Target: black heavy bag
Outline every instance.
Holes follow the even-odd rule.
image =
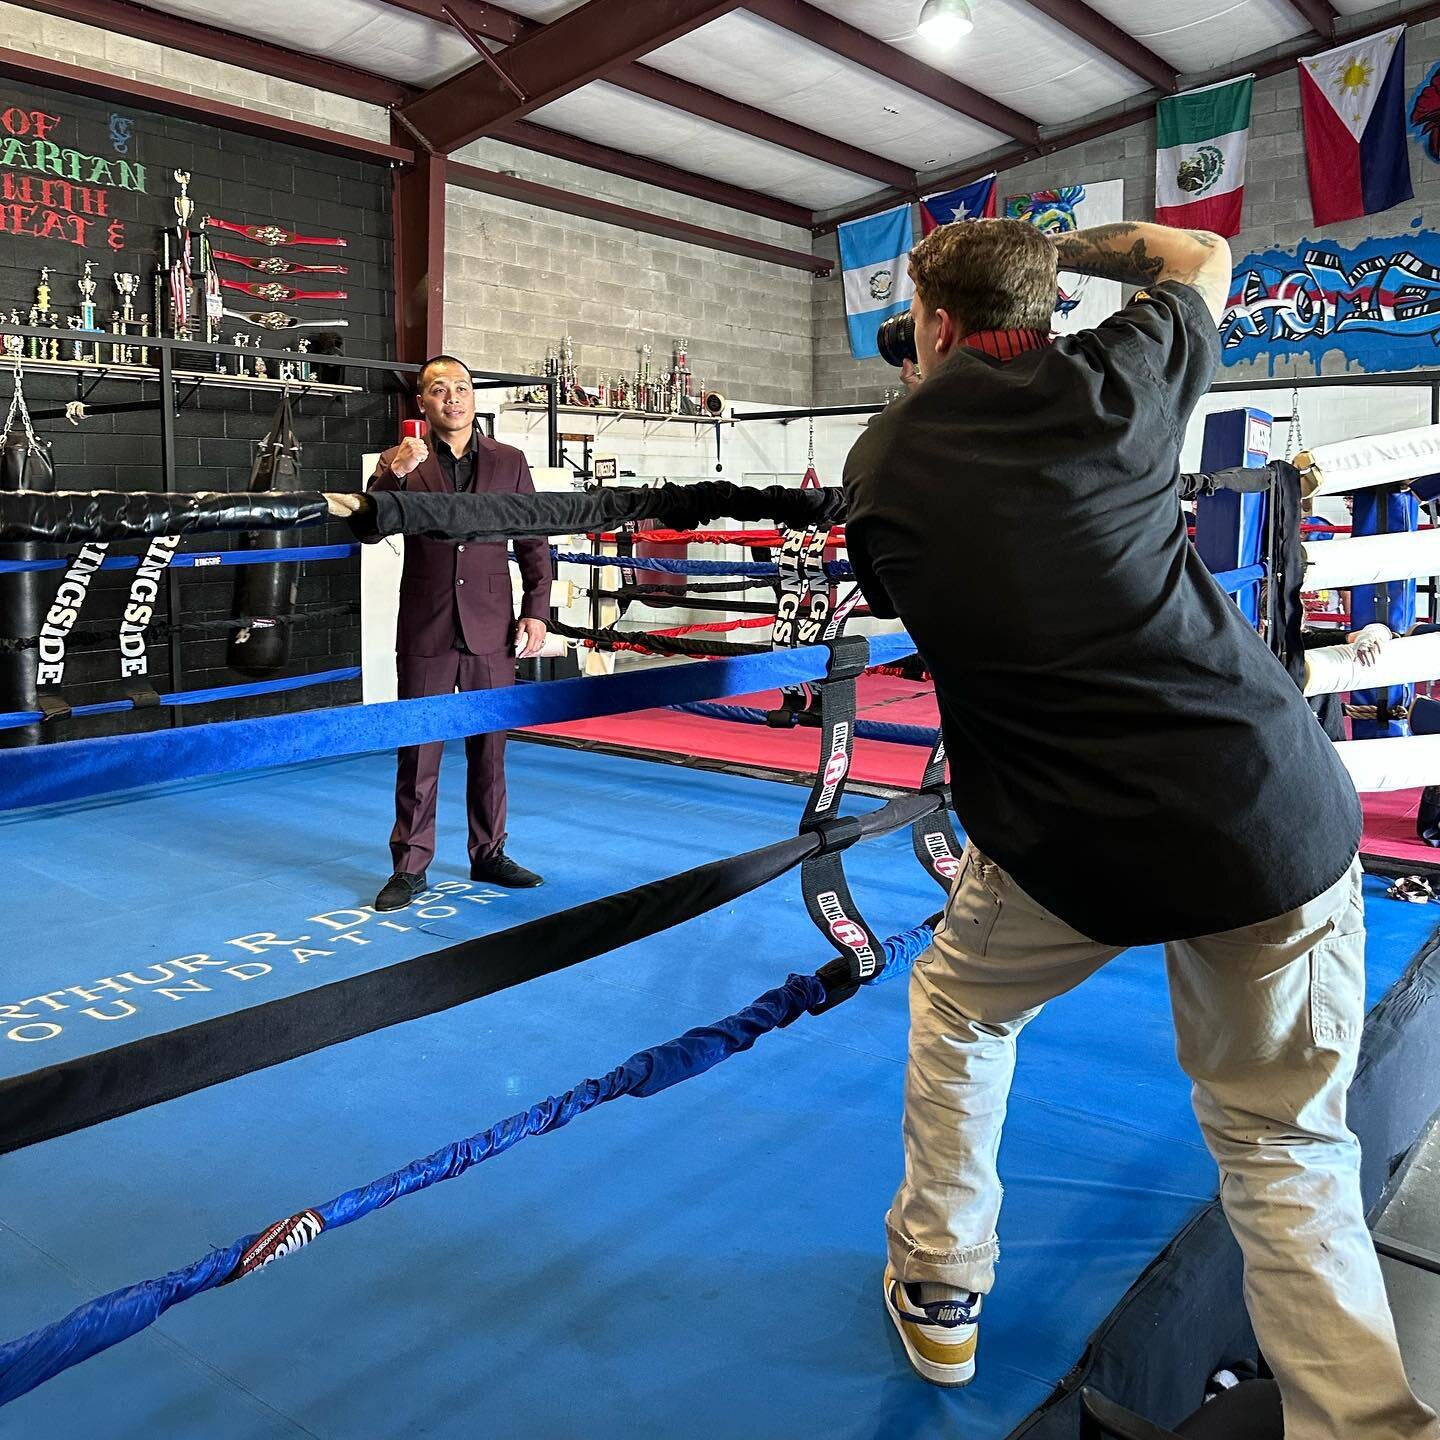
[[[0,712],[39,710],[36,681],[38,652],[34,645],[19,649],[3,642],[28,639],[33,642],[40,630],[44,611],[42,595],[46,572],[32,571],[0,572]],[[50,492],[55,488],[49,446],[35,436],[23,395],[20,368],[15,369],[15,388],[6,423],[0,459],[0,490]],[[0,545],[0,559],[22,561],[48,558],[54,548],[31,542]],[[0,730],[0,749],[32,745],[41,741],[39,724]]]
[[[227,664],[238,673],[263,679],[287,663],[291,654],[291,617],[299,582],[299,564],[292,562],[240,565],[236,570],[231,618],[252,618],[254,623],[232,633],[227,646]],[[248,487],[249,493],[299,490],[299,446],[293,428],[288,390],[282,396],[268,433],[259,443]],[[292,548],[301,542],[296,530],[244,532],[240,542],[241,549],[262,550]]]

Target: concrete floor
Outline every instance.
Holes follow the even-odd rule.
[[[1435,1409],[1440,1410],[1440,1276],[1382,1257],[1381,1261],[1407,1369],[1415,1391]],[[1400,1184],[1375,1228],[1377,1234],[1440,1253],[1440,1115],[1436,1116]]]

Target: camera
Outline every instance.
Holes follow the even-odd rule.
[[[914,364],[918,364],[913,314],[908,310],[885,319],[877,331],[877,345],[880,356],[889,364],[899,369],[907,359]]]

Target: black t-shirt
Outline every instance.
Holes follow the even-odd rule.
[[[1204,935],[1272,918],[1312,899],[1341,877],[1357,850],[1361,816],[1353,784],[1298,688],[1207,571],[1188,540],[1176,488],[1184,426],[1219,362],[1217,329],[1194,288],[1167,281],[1096,327],[1006,362],[964,348],[872,424],[847,458],[848,550],[873,612],[902,619],[935,677],[957,814],[971,838],[1041,904],[1090,938],[1119,946]]]

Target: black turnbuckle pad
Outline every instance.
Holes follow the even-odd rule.
[[[817,835],[821,845],[814,855],[819,856],[842,851],[858,841],[862,834],[860,818],[855,816],[838,816],[831,818],[813,821],[804,827],[803,833]]]
[[[125,698],[130,700],[135,709],[144,709],[157,708],[161,705],[160,695],[149,685],[138,685],[125,688],[122,693]]]

